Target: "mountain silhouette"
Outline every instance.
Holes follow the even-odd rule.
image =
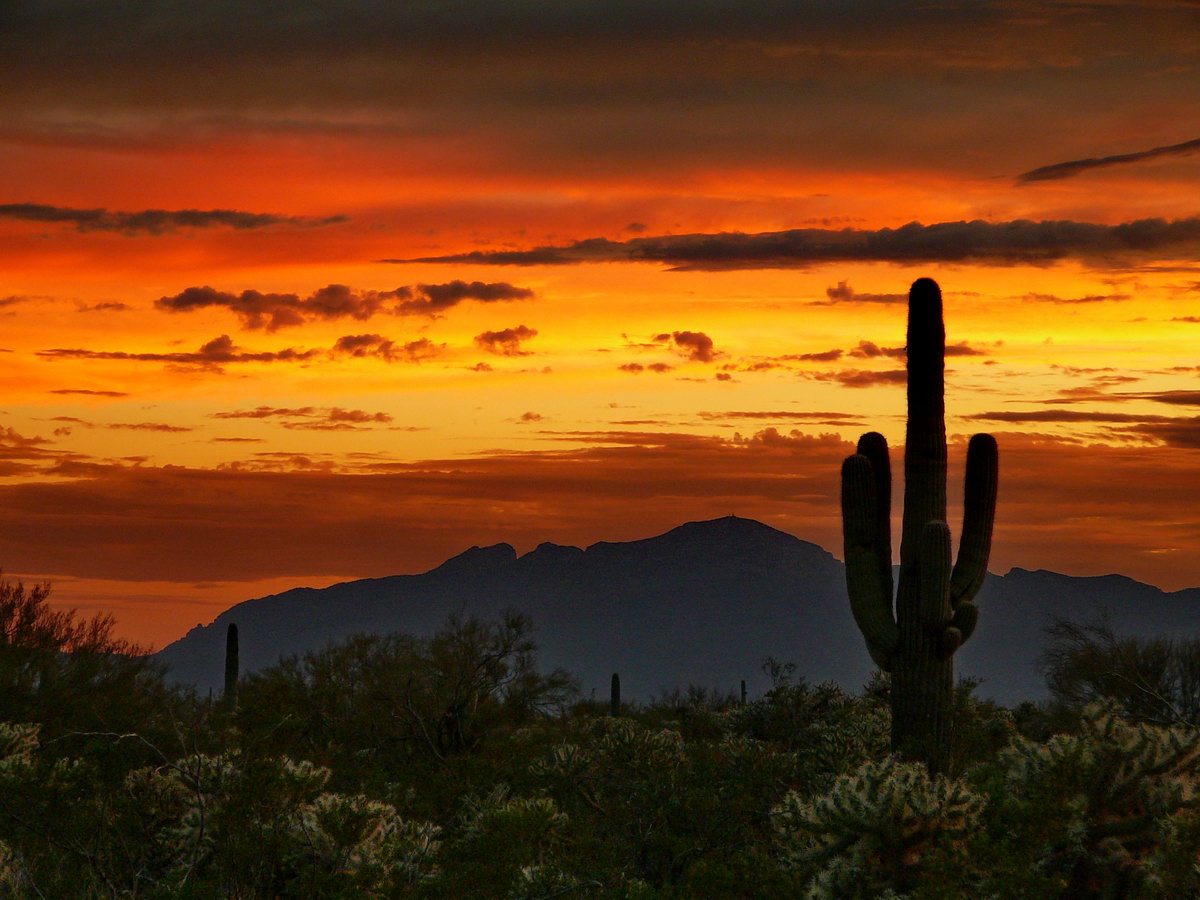
[[[842,563],[825,549],[751,519],[732,516],[681,525],[659,536],[630,542],[599,542],[583,548],[545,543],[521,556],[508,544],[471,548],[425,573],[359,580],[319,589],[301,588],[235,605],[207,626],[197,626],[158,653],[172,681],[220,689],[227,624],[238,624],[243,673],[270,666],[283,656],[316,649],[355,633],[400,631],[429,636],[454,612],[494,617],[508,608],[528,613],[536,626],[541,666],[561,666],[580,677],[586,694],[606,697],[612,672],[619,672],[626,698],[644,699],[664,689],[692,684],[733,691],[744,678],[752,695],[769,686],[760,666],[766,656],[797,663],[799,673],[811,681],[833,680],[852,688],[863,684],[873,667],[849,609]],[[1200,632],[1200,588],[1168,593],[1119,575],[1083,578],[1013,568],[1006,576],[989,575],[978,601],[981,613],[977,634],[956,656],[958,674],[983,679],[979,694],[1007,703],[1042,697],[1046,690],[1036,661],[1045,643],[1044,628],[1053,617],[1092,620],[1103,608],[1117,632],[1147,636],[1194,636]]]

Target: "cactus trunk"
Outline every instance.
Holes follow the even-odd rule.
[[[908,411],[904,467],[905,489],[901,537],[899,582],[893,607],[890,522],[891,480],[886,440],[876,432],[861,437],[856,454],[845,461],[842,473],[842,501],[847,581],[852,610],[874,662],[892,674],[892,750],[907,758],[925,762],[932,773],[945,770],[950,754],[954,651],[973,633],[978,612],[972,601],[986,575],[996,500],[997,456],[995,440],[989,435],[975,435],[968,446],[964,521],[957,562],[952,564],[946,495],[947,454],[944,397],[945,336],[940,289],[931,279],[918,279],[910,291],[907,341]]]
[[[610,716],[615,717],[620,716],[621,706],[621,687],[618,673],[613,673],[611,678],[610,689]]]

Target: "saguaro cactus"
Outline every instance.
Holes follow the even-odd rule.
[[[227,629],[223,702],[230,707],[236,706],[238,690],[239,670],[239,654],[238,629],[236,624],[230,623]]]
[[[891,473],[886,440],[878,433],[864,434],[842,467],[842,511],[847,584],[853,614],[872,658],[881,669],[891,673],[892,749],[906,758],[924,761],[933,773],[945,768],[949,751],[953,681],[952,655],[973,633],[979,612],[972,602],[984,580],[990,549],[997,488],[998,454],[993,436],[979,433],[970,439],[967,455],[963,528],[956,562],[952,565],[946,494],[947,458],[944,393],[945,336],[940,288],[932,279],[916,280],[910,289],[907,336],[908,412],[904,466],[905,484],[898,588],[893,606],[891,542]]]
[[[613,717],[619,717],[621,709],[621,690],[620,679],[618,673],[613,673],[611,678],[610,687],[610,715]]]

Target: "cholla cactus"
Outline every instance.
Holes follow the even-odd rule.
[[[925,762],[932,773],[944,770],[949,754],[953,676],[952,655],[974,632],[979,611],[972,602],[986,577],[996,502],[998,461],[996,441],[988,434],[976,434],[968,445],[962,534],[957,559],[952,561],[950,528],[947,523],[947,455],[944,391],[945,332],[940,287],[925,277],[913,283],[909,296],[907,341],[908,411],[904,464],[905,486],[898,587],[893,601],[891,526],[891,475],[887,444],[881,433],[864,434],[842,467],[842,511],[847,585],[852,612],[876,665],[892,674],[892,749],[906,758]]]
[[[361,796],[323,793],[297,811],[292,823],[292,830],[304,863],[321,871],[356,877],[362,885],[404,884],[412,885],[437,873],[433,861],[439,846],[437,837],[441,829],[427,823],[409,822],[402,820],[393,806]]]
[[[808,802],[792,791],[775,811],[780,841],[790,863],[817,869],[806,895],[811,898],[875,898],[888,887],[902,891],[911,886],[927,857],[936,852],[961,852],[961,843],[976,825],[985,800],[970,790],[963,781],[930,776],[925,766],[889,758],[864,764],[857,772],[838,778],[828,794]]]
[[[1043,745],[1020,737],[1002,758],[1008,769],[1006,784],[1009,796],[1040,811],[1038,824],[1046,839],[1041,859],[1046,869],[1065,873],[1070,896],[1128,896],[1136,889],[1153,890],[1172,833],[1193,828],[1200,813],[1200,729],[1129,723],[1120,717],[1114,704],[1092,704],[1085,710],[1079,735],[1057,735]],[[1194,859],[1200,867],[1200,853]]]
[[[23,776],[34,765],[34,755],[39,746],[40,725],[0,722],[0,778]]]

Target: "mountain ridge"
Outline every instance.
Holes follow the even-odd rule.
[[[744,678],[753,692],[768,686],[759,666],[766,656],[795,661],[804,677],[858,687],[872,668],[848,606],[842,562],[826,549],[753,519],[726,517],[682,524],[659,535],[626,542],[597,541],[582,548],[545,541],[523,554],[507,543],[470,547],[425,572],[346,581],[323,588],[304,587],[239,602],[157,653],[171,679],[203,689],[220,685],[225,623],[239,624],[244,671],[260,670],[284,656],[313,649],[356,633],[400,630],[428,636],[454,612],[494,617],[511,608],[529,614],[538,630],[539,660],[545,667],[561,666],[580,676],[585,692],[606,690],[610,673],[619,671],[628,697],[645,698],[660,690],[694,683],[730,691]],[[1044,628],[1054,616],[1093,619],[1102,608],[1120,633],[1173,636],[1200,633],[1200,587],[1168,592],[1118,574],[1080,577],[1013,566],[1004,576],[989,573],[979,599],[982,611],[979,629],[958,655],[958,674],[982,679],[980,694],[1011,703],[1045,694],[1036,658],[1044,645]]]

